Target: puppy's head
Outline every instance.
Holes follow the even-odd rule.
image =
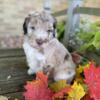
[[[55,18],[50,14],[45,12],[38,13],[40,12],[34,12],[30,14],[25,18],[25,20],[23,26],[24,34],[28,39],[30,43],[31,44],[42,45],[43,43],[48,41],[56,36],[56,22]]]

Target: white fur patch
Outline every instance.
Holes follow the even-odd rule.
[[[37,72],[42,70],[42,68],[41,63],[43,59],[44,61],[44,57],[39,51],[38,53],[37,49],[33,48],[26,42],[24,42],[23,45],[24,51],[26,55],[26,57],[28,64],[29,67],[28,74],[33,74]]]

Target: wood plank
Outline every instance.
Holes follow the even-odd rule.
[[[57,17],[64,15],[66,15],[67,11],[67,9],[66,9],[56,12],[53,13],[54,16]]]
[[[75,13],[86,14],[91,15],[100,16],[100,8],[87,7],[78,7],[80,8],[76,8],[74,12]]]
[[[7,58],[0,58],[0,80],[6,80],[9,75],[13,77],[15,76],[19,76],[18,75],[20,76],[23,75],[27,73],[27,69],[28,69],[26,62],[25,57],[11,57]]]
[[[90,15],[100,16],[100,8],[86,7],[79,7],[75,9],[73,13],[87,14]],[[56,17],[59,17],[65,15],[66,15],[67,11],[67,9],[62,10],[57,12],[55,12],[52,14]]]
[[[21,92],[24,90],[24,86],[26,83],[26,82],[31,80],[34,79],[34,76],[30,76],[26,75],[27,76],[15,77],[17,78],[13,80],[13,79],[8,80],[4,81],[0,81],[0,95],[9,94],[7,93]]]
[[[3,58],[0,58],[0,95],[3,95],[4,94],[16,92],[23,91],[23,87],[26,82],[26,81],[34,79],[35,76],[34,75],[32,76],[27,75],[27,71],[28,67],[27,66],[25,57],[21,56],[23,57],[17,55],[17,58],[16,56],[15,58],[13,53],[13,57],[8,57],[4,56],[6,57],[3,56]]]
[[[0,58],[0,68],[4,67],[2,68],[6,67],[13,66],[15,67],[16,65],[16,67],[22,65],[20,66],[24,66],[24,68],[27,64],[26,63],[26,58],[24,57],[8,57],[4,58]]]
[[[24,92],[16,92],[14,93],[4,94],[4,96],[6,96],[9,100],[13,100],[17,99],[20,100],[24,100],[23,93]]]
[[[0,49],[0,58],[5,57],[10,57],[21,56],[25,56],[24,51],[22,48],[15,48],[13,49]]]

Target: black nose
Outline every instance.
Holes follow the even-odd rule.
[[[36,39],[36,41],[38,45],[42,45],[43,44],[43,40],[41,39]]]

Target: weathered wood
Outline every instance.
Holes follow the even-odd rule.
[[[78,7],[80,8],[76,8],[73,13],[77,13],[91,15],[100,16],[100,8],[86,7]],[[56,17],[59,17],[65,15],[66,15],[67,9],[62,10],[57,12],[55,12],[52,14]]]
[[[31,79],[30,78],[30,76],[22,76],[24,77],[20,76],[22,77],[16,77],[16,79],[12,79],[4,81],[0,81],[0,95],[11,93],[17,92],[21,92],[25,90],[23,88],[26,82],[27,81],[31,80],[32,79],[35,77],[31,77]]]
[[[33,79],[35,78],[34,74],[33,76],[29,76],[27,73],[27,69],[28,69],[26,62],[25,55],[22,49],[2,49],[4,50],[0,50],[0,95],[6,95],[11,97],[12,95],[12,98],[15,98],[14,97],[18,95],[18,97],[19,97],[23,98],[22,97],[21,93],[20,95],[16,94],[19,93],[23,91],[24,90],[23,87],[27,80],[28,81]],[[18,100],[23,100],[21,99],[20,99]],[[13,99],[11,99],[13,100],[15,99]]]
[[[66,9],[53,13],[54,16],[57,17],[61,16],[66,15],[67,11],[67,9]]]
[[[25,57],[20,57],[16,56],[18,57],[12,57],[0,58],[0,69],[5,67],[9,67],[8,68],[12,66],[17,67],[17,66],[21,66],[24,67],[22,66],[26,67],[27,63],[26,65],[26,61]]]
[[[25,55],[23,49],[19,48],[18,49],[14,48],[16,49],[0,49],[0,58],[5,57],[12,57],[15,56],[13,57],[18,56],[24,56]]]
[[[79,7],[81,8],[76,8],[74,11],[74,13],[86,14],[91,15],[100,16],[100,8],[96,8],[88,7]]]
[[[24,100],[23,93],[24,92],[18,92],[14,93],[11,93],[3,95],[5,96],[10,100],[18,100],[16,99],[20,100]]]

